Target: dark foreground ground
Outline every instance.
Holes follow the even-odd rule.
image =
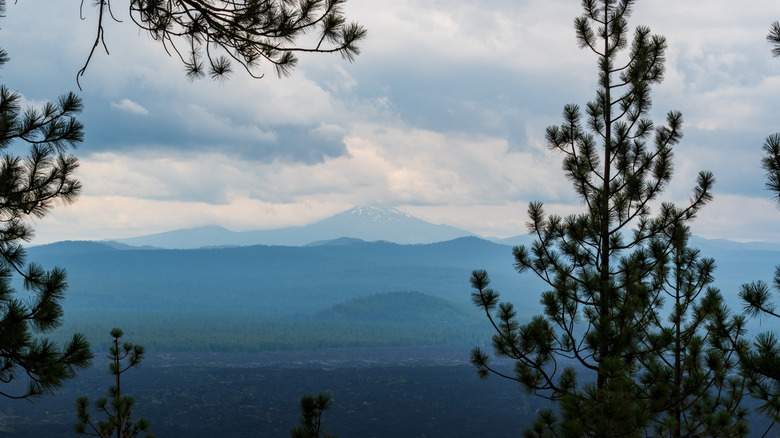
[[[278,352],[251,354],[200,353],[150,353],[140,368],[128,371],[122,378],[122,390],[136,399],[136,415],[148,418],[157,437],[232,437],[289,437],[289,430],[298,423],[298,404],[302,394],[331,393],[334,406],[323,415],[326,432],[342,438],[471,437],[517,437],[536,417],[536,411],[544,406],[543,401],[523,393],[517,384],[499,378],[479,379],[473,366],[468,363],[468,349],[452,347],[410,347],[398,348],[334,349],[303,352]],[[104,395],[112,382],[104,355],[97,355],[93,366],[55,394],[30,402],[0,398],[0,438],[23,438],[74,437],[74,401],[83,394],[93,400]],[[752,416],[750,437],[762,436],[768,425],[762,416]],[[774,428],[766,436],[778,436],[780,429]]]
[[[250,354],[175,353],[150,354],[141,367],[123,374],[122,389],[137,400],[136,416],[147,416],[157,437],[286,437],[298,420],[298,401],[303,394],[328,392],[335,403],[323,418],[327,432],[343,438],[398,437],[514,437],[534,419],[538,401],[522,393],[516,384],[496,378],[481,381],[467,361],[468,349],[441,347],[420,348],[348,349]],[[54,395],[31,402],[0,399],[0,437],[72,437],[75,420],[73,404],[78,396],[85,395],[92,400],[105,395],[111,380],[105,359],[98,355],[94,366]]]

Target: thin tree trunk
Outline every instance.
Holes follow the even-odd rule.
[[[601,230],[600,228],[601,247],[600,256],[601,260],[600,273],[601,290],[599,299],[600,321],[600,331],[599,350],[597,358],[599,365],[610,355],[611,340],[610,331],[610,315],[613,302],[610,278],[609,248],[609,209],[610,191],[609,182],[610,178],[611,144],[611,116],[610,93],[610,77],[607,70],[604,74],[605,103],[604,112],[605,131],[603,189],[600,210]],[[597,379],[597,393],[601,393],[605,383],[605,377],[600,370]],[[605,33],[609,27],[609,1],[605,1],[604,13]],[[604,37],[604,56],[608,56],[609,50],[609,39]],[[602,68],[606,68],[606,64],[602,64]]]

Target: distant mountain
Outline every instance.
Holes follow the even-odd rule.
[[[469,277],[473,269],[489,269],[495,287],[513,296],[512,292],[524,289],[523,283],[533,284],[521,280],[512,267],[512,255],[509,247],[473,237],[465,237],[435,244],[403,245],[387,242],[370,242],[354,241],[348,245],[292,246],[258,246],[174,250],[154,249],[123,250],[95,242],[62,242],[28,248],[28,258],[48,268],[58,266],[68,270],[69,293],[65,306],[69,308],[95,310],[119,309],[144,311],[166,309],[189,311],[241,310],[269,314],[305,314],[360,296],[389,291],[412,290],[470,306]],[[538,287],[531,296],[536,303],[539,291]]]
[[[438,225],[427,222],[393,208],[365,207],[355,207],[349,210],[325,219],[303,228],[315,235],[327,236],[320,240],[342,237],[358,238],[366,241],[387,241],[402,244],[417,244],[432,243],[451,240],[460,237],[475,235],[468,231],[445,225]],[[306,243],[313,241],[309,239]]]
[[[700,249],[705,256],[708,251],[780,251],[780,244],[772,242],[739,242],[722,239],[709,239],[696,236],[692,236],[690,240],[690,246]]]
[[[367,242],[355,239],[337,239],[312,246],[269,246],[265,245],[184,250],[145,249],[125,250],[96,242],[62,242],[28,248],[28,258],[48,269],[58,266],[67,270],[69,286],[63,306],[72,330],[93,333],[96,327],[102,337],[107,327],[119,326],[134,331],[133,339],[161,339],[162,335],[182,342],[219,336],[245,339],[247,329],[259,336],[276,337],[270,344],[258,338],[257,345],[279,346],[281,330],[301,324],[327,323],[330,330],[341,327],[365,337],[370,321],[420,327],[411,321],[455,321],[454,326],[471,327],[467,309],[472,309],[469,279],[473,269],[488,270],[492,288],[501,293],[501,299],[514,303],[521,322],[541,312],[540,295],[550,288],[532,272],[516,273],[510,247],[472,236],[431,244],[402,245],[389,242]],[[775,265],[780,264],[780,248],[766,250],[763,245],[696,239],[691,244],[701,248],[701,255],[716,259],[715,286],[719,288],[733,313],[742,309],[738,296],[740,284],[760,280],[771,283]],[[778,323],[772,319],[748,320],[750,334],[778,328]],[[421,293],[383,294],[389,291],[417,291]],[[363,324],[359,330],[351,326],[352,322]],[[325,326],[307,325],[321,331]],[[299,346],[302,339],[289,340]]]
[[[171,351],[218,348],[253,351],[284,348],[319,348],[329,346],[443,344],[449,342],[476,345],[489,338],[484,317],[471,303],[469,278],[473,269],[489,269],[493,287],[502,292],[502,296],[519,304],[519,315],[529,315],[538,310],[538,296],[542,289],[540,281],[521,277],[512,268],[511,248],[470,236],[440,243],[407,245],[349,240],[347,245],[327,244],[315,246],[270,246],[264,245],[183,250],[149,249],[124,250],[96,242],[61,242],[28,248],[28,258],[48,269],[57,266],[67,270],[68,289],[63,305],[67,325],[61,333],[81,332],[98,345],[104,345],[105,332],[112,327],[122,327],[134,340],[146,346]],[[390,291],[420,291],[416,293],[384,293]],[[21,290],[22,282],[18,278],[15,285]]]
[[[269,230],[234,232],[218,226],[211,226],[177,230],[132,238],[116,239],[117,243],[138,247],[144,246],[168,249],[192,249],[206,247],[269,245],[301,246],[316,242],[320,244],[325,242],[342,238],[349,238],[367,241],[387,241],[402,244],[420,244],[444,241],[474,234],[467,231],[449,226],[432,224],[402,212],[394,208],[366,207],[356,207],[309,225]]]
[[[348,246],[363,243],[367,242],[361,239],[346,237],[342,237],[340,238],[327,240],[323,240],[309,243],[303,246],[311,247],[318,246]]]
[[[117,239],[103,242],[119,249],[154,248],[167,249],[193,249],[203,247],[226,246],[241,246],[241,234],[218,226],[205,226],[176,230],[131,238]],[[243,244],[248,245],[259,244],[263,242],[251,242]]]
[[[537,239],[536,235],[528,234],[523,234],[504,238],[489,238],[490,241],[501,244],[505,245],[514,246],[522,245],[529,246]]]

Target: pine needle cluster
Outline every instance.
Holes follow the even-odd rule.
[[[348,23],[343,12],[344,0],[129,0],[129,11],[132,21],[155,40],[161,42],[169,56],[175,54],[184,65],[187,77],[194,80],[209,75],[212,79],[224,79],[232,72],[234,63],[240,65],[251,76],[257,78],[264,76],[258,70],[261,63],[270,63],[279,77],[289,75],[298,62],[297,54],[303,52],[338,53],[345,59],[351,61],[361,52],[357,44],[366,36],[366,29],[357,23]],[[97,30],[93,46],[84,65],[77,75],[77,79],[84,75],[95,50],[101,44],[108,54],[104,31],[104,20],[113,16],[111,0],[95,2],[98,12]],[[311,36],[304,45],[298,43],[305,34]]]

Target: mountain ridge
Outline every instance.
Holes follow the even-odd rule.
[[[367,242],[384,241],[399,244],[427,244],[447,241],[462,237],[471,236],[508,246],[531,245],[535,236],[528,234],[521,234],[504,238],[484,237],[463,229],[441,224],[433,224],[391,207],[364,207],[358,206],[308,225],[273,229],[235,232],[218,225],[186,228],[129,238],[111,239],[99,241],[119,249],[188,249],[262,245],[277,246],[347,246],[360,241]],[[725,239],[709,239],[693,235],[691,245],[704,250],[729,250],[780,251],[780,243],[768,242],[738,242]]]
[[[181,229],[130,238],[109,239],[120,244],[136,247],[146,246],[167,249],[192,249],[206,247],[265,245],[300,246],[343,238],[349,238],[367,241],[387,241],[400,244],[422,244],[439,242],[476,234],[452,226],[430,223],[391,207],[364,207],[358,206],[308,225],[274,229],[236,232],[217,225]]]
[[[198,314],[242,315],[248,321],[272,321],[276,318],[302,316],[364,296],[390,291],[414,291],[465,306],[471,306],[470,273],[476,269],[485,269],[490,275],[490,287],[501,293],[502,300],[512,302],[525,320],[542,311],[539,296],[550,287],[531,272],[520,275],[513,268],[512,247],[471,236],[430,244],[402,244],[349,240],[314,246],[254,246],[181,250],[150,249],[122,250],[100,242],[70,241],[28,248],[28,258],[48,269],[57,266],[67,271],[69,287],[63,306],[66,313],[77,312],[81,315],[101,315],[105,323],[126,326],[148,320],[156,311],[164,323]],[[715,258],[717,266],[714,286],[721,290],[727,304],[736,312],[742,307],[738,294],[741,284],[759,280],[769,282],[780,259],[780,249],[769,251],[734,242],[736,249],[702,248],[702,256]],[[749,330],[767,330],[767,322],[750,320]],[[349,305],[360,305],[360,300]]]

